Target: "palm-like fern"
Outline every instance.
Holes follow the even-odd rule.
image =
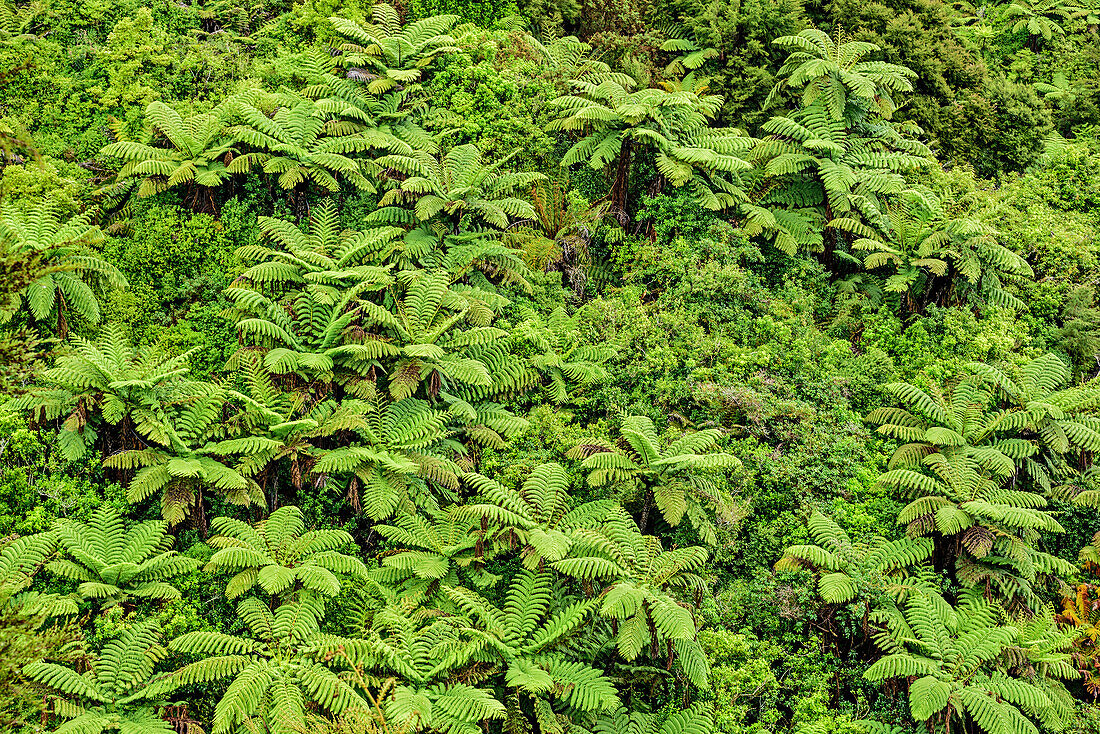
[[[1033,49],[1037,48],[1039,37],[1049,43],[1055,35],[1065,35],[1065,30],[1059,21],[1064,22],[1069,18],[1073,8],[1068,7],[1060,0],[1015,0],[1004,11],[1004,19],[1014,22],[1011,29],[1015,34],[1025,30],[1029,37],[1029,42]]]
[[[527,377],[498,369],[498,360],[508,354],[502,348],[507,332],[489,325],[503,300],[487,292],[453,285],[447,271],[405,272],[400,283],[403,287],[389,309],[370,302],[361,304],[365,323],[380,328],[382,339],[393,357],[378,365],[385,369],[388,392],[396,401],[418,394],[435,399],[444,392],[470,398],[504,394],[522,387]]]
[[[367,81],[367,91],[376,95],[420,81],[424,69],[440,54],[459,51],[455,39],[447,34],[459,19],[455,14],[429,17],[405,26],[401,26],[399,13],[393,6],[378,2],[372,9],[372,23],[362,25],[341,17],[330,18],[335,30],[349,41],[340,48],[348,65],[366,67],[355,71],[355,76]]]
[[[864,673],[868,680],[881,681],[893,678],[909,678],[909,704],[911,716],[918,722],[930,722],[938,728],[955,721],[991,734],[1014,732],[1037,734],[1038,729],[1030,719],[1039,719],[1046,729],[1058,731],[1066,727],[1051,692],[1064,689],[1059,679],[1077,676],[1065,653],[1043,650],[1042,645],[1020,650],[1026,657],[1042,658],[1030,666],[1031,675],[1017,675],[1003,658],[1022,641],[1020,628],[998,624],[999,610],[981,598],[970,596],[954,609],[934,593],[911,594],[903,616],[895,617],[879,640],[887,654]]]
[[[1016,460],[1027,475],[1047,493],[1052,491],[1052,480],[1063,479],[1076,473],[1065,457],[1072,451],[1100,451],[1100,421],[1086,413],[1100,403],[1100,389],[1090,385],[1070,387],[1071,373],[1069,366],[1058,355],[1047,353],[1011,370],[977,362],[969,363],[968,368],[987,384],[996,389],[1005,402],[1003,409],[1010,415],[1011,425],[1005,425],[1003,430],[1011,437],[1025,438],[1035,445],[1036,451]]]
[[[159,641],[161,633],[157,622],[143,622],[124,629],[105,645],[87,672],[80,674],[70,668],[52,662],[38,662],[27,665],[23,672],[30,679],[50,690],[57,696],[53,712],[66,720],[57,731],[96,734],[101,732],[122,731],[132,734],[174,734],[174,728],[156,712],[163,701],[165,689],[154,673],[154,666],[167,655]]]
[[[988,304],[1022,310],[1026,304],[1007,290],[1006,283],[1011,281],[1020,282],[1035,275],[1026,259],[999,242],[997,232],[989,227],[970,219],[960,218],[952,223],[955,250],[952,263],[952,301],[956,303]]]
[[[58,441],[63,454],[69,460],[80,459],[102,436],[106,450],[132,447],[142,427],[162,414],[167,405],[211,391],[212,385],[186,379],[188,353],[171,357],[154,348],[134,349],[122,324],[109,324],[102,329],[96,342],[75,335],[70,341],[72,352],[59,358],[56,364],[40,376],[39,385],[9,404],[10,408],[28,413],[34,424],[63,419],[58,434]]]
[[[203,395],[146,421],[141,430],[149,440],[148,448],[121,451],[106,458],[103,465],[122,470],[137,470],[128,486],[128,500],[133,503],[142,502],[160,492],[162,517],[171,525],[176,525],[189,517],[200,530],[205,530],[203,489],[210,487],[220,490],[229,503],[241,506],[264,503],[263,494],[255,482],[209,454],[226,455],[225,449],[216,450],[211,441],[221,429],[220,418],[226,396],[219,391]]]
[[[687,187],[703,207],[714,210],[732,207],[745,199],[738,173],[751,167],[738,155],[752,148],[752,140],[733,128],[710,128],[708,123],[722,107],[722,97],[706,94],[706,83],[690,74],[673,92],[666,89],[644,89],[632,92],[634,81],[622,74],[592,73],[572,82],[574,93],[552,100],[551,104],[561,110],[560,116],[549,125],[552,130],[574,131],[584,136],[563,156],[563,165],[585,163],[597,170],[616,164],[610,199],[614,210],[621,212],[625,209],[632,155],[635,148],[653,147],[657,170],[672,187]]]
[[[399,514],[389,525],[375,525],[374,529],[396,547],[383,555],[382,566],[372,575],[378,580],[401,591],[402,595],[418,603],[430,601],[433,605],[448,606],[446,598],[441,590],[442,586],[459,587],[466,579],[480,586],[493,578],[479,570],[484,557],[479,551],[480,545],[470,513],[462,513],[457,506],[451,506],[437,517],[429,519],[419,514]]]
[[[225,162],[232,159],[232,147],[225,129],[222,110],[205,113],[192,113],[186,119],[163,102],[153,101],[145,109],[145,119],[154,136],[154,143],[163,141],[163,146],[132,141],[120,141],[103,147],[101,154],[117,158],[125,162],[117,175],[120,180],[141,179],[138,196],[151,195],[182,184],[191,187],[213,188],[218,186],[230,176]]]
[[[525,569],[514,576],[504,600],[503,608],[498,608],[482,597],[466,589],[449,587],[444,589],[456,606],[463,610],[469,623],[483,635],[483,656],[504,666],[504,683],[508,687],[547,704],[553,701],[570,713],[582,714],[615,711],[619,706],[619,699],[613,685],[597,668],[557,652],[573,638],[581,636],[595,606],[595,600],[581,601],[556,598],[554,575],[550,572],[535,573]]]
[[[279,186],[285,190],[299,190],[311,182],[327,192],[340,191],[339,176],[359,189],[373,189],[372,184],[363,174],[360,164],[346,154],[369,149],[369,140],[352,134],[325,135],[325,116],[313,101],[306,99],[285,99],[270,117],[248,99],[240,98],[228,103],[227,114],[240,119],[240,123],[228,127],[227,131],[234,142],[250,146],[254,150],[235,157],[226,168],[231,173],[247,172],[258,165],[263,172],[276,175]]]
[[[675,37],[668,39],[661,44],[660,49],[666,52],[676,52],[680,54],[667,65],[663,72],[666,77],[680,77],[698,69],[707,61],[720,55],[716,48],[705,47],[700,44],[697,38]],[[681,33],[677,36],[685,35]],[[675,30],[683,30],[679,28]]]
[[[0,549],[0,589],[7,593],[15,593],[24,589],[30,584],[36,572],[43,567],[55,553],[56,543],[53,533],[39,533],[32,535],[6,539]]]
[[[633,711],[623,708],[613,714],[601,716],[593,730],[597,734],[711,734],[715,729],[713,711],[705,704],[696,703],[692,706],[676,711],[663,720],[657,715],[640,711]]]
[[[416,112],[419,99],[412,96],[408,89],[395,89],[380,95],[373,94],[362,87],[359,82],[365,75],[363,70],[355,69],[345,74],[336,70],[336,63],[346,57],[333,57],[327,52],[313,50],[305,55],[301,64],[301,72],[311,84],[301,91],[304,96],[317,102],[317,109],[329,117],[325,124],[326,132],[331,135],[350,134],[362,138],[368,151],[409,154],[414,150],[426,150],[433,153],[438,150],[438,142],[416,122],[412,113]]]
[[[284,392],[275,385],[275,376],[263,363],[262,357],[256,352],[249,350],[234,357],[233,363],[246,384],[246,394],[236,393],[244,407],[239,412],[227,417],[223,424],[224,431],[233,437],[217,442],[208,448],[211,454],[236,457],[235,469],[245,476],[256,478],[263,483],[281,463],[288,463],[291,483],[296,491],[301,491],[306,480],[317,480],[313,468],[333,436],[357,429],[365,425],[356,400],[337,401],[332,398],[314,401],[308,386],[298,386],[290,392]]]
[[[408,398],[393,403],[382,393],[360,403],[365,425],[357,431],[357,440],[349,446],[333,449],[320,458],[315,467],[315,472],[340,476],[347,484],[353,507],[360,508],[374,520],[385,520],[401,510],[415,512],[418,505],[436,513],[439,504],[432,489],[447,496],[458,488],[458,467],[443,453],[443,442],[447,435],[445,414],[421,400]]]
[[[588,269],[591,263],[589,248],[599,225],[609,214],[610,202],[600,202],[591,206],[569,189],[569,180],[567,176],[555,180],[536,181],[532,187],[532,202],[535,212],[534,223],[522,225],[510,231],[508,236],[522,248],[525,262],[533,269],[562,272],[566,283],[579,295],[583,295],[588,279]]]
[[[440,159],[424,151],[416,151],[412,154],[383,156],[375,161],[381,166],[401,174],[402,178],[379,202],[380,206],[411,202],[417,220],[421,222],[437,218],[447,223],[452,232],[483,226],[506,229],[513,219],[529,219],[534,217],[534,210],[529,202],[514,196],[515,191],[543,178],[544,174],[533,172],[504,172],[500,171],[512,155],[487,165],[480,150],[475,144],[466,144],[454,148]]]
[[[1011,412],[993,410],[990,402],[993,394],[971,378],[960,380],[946,395],[938,391],[929,394],[908,383],[890,384],[886,388],[908,407],[877,409],[867,419],[879,425],[878,431],[904,442],[894,453],[880,481],[915,498],[899,513],[899,522],[908,525],[910,535],[937,535],[958,544],[956,570],[964,583],[997,587],[1009,599],[1021,594],[1031,603],[1029,585],[1040,574],[1073,572],[1069,564],[1036,549],[1039,531],[1062,532],[1061,526],[1045,508],[1047,500],[1035,493],[1002,486],[1016,471],[1016,461],[1032,456],[1036,446],[1022,439],[1000,435],[1022,424]],[[1004,568],[1013,568],[1015,575],[1005,575]]]
[[[381,268],[372,266],[375,260],[382,260],[387,245],[403,233],[398,228],[376,227],[363,231],[354,232],[342,229],[339,223],[339,215],[333,202],[327,201],[311,210],[308,223],[300,227],[289,221],[271,217],[258,217],[257,224],[268,244],[246,246],[238,249],[237,256],[254,264],[242,273],[243,278],[283,293],[306,289],[321,299],[338,300],[342,289],[352,288],[362,281],[370,281],[372,289],[389,282]]]
[[[302,589],[321,595],[334,596],[340,592],[341,584],[337,574],[361,578],[366,577],[367,569],[358,558],[339,552],[339,548],[355,545],[353,539],[346,531],[337,529],[306,530],[301,510],[294,506],[284,506],[271,513],[268,518],[251,525],[232,518],[220,517],[212,521],[212,529],[218,534],[207,541],[216,549],[205,570],[234,572],[228,583],[225,594],[229,598],[235,598],[247,592],[257,585],[267,594],[278,596]]]
[[[833,120],[854,116],[851,105],[866,110],[874,110],[888,119],[896,108],[892,95],[913,90],[912,81],[917,75],[907,67],[878,61],[868,61],[866,57],[882,49],[872,43],[848,40],[841,31],[835,40],[822,30],[811,28],[794,35],[777,38],[773,43],[777,46],[794,49],[779,72],[780,82],[774,87],[765,104],[769,106],[781,90],[788,86],[801,90],[802,107],[810,107],[820,100]]]
[[[10,43],[13,36],[17,37],[27,33],[30,26],[46,11],[45,7],[36,3],[32,3],[20,8],[15,2],[8,0],[0,5],[0,36],[6,43]],[[4,149],[6,153],[10,147],[27,143],[9,130],[5,132],[3,142]]]
[[[946,219],[943,204],[930,192],[909,190],[886,207],[888,228],[883,239],[857,239],[852,249],[871,252],[863,258],[866,268],[893,267],[894,272],[886,278],[885,289],[892,292],[908,293],[919,308],[932,301],[943,305],[968,301],[1021,309],[1024,304],[1004,288],[1004,280],[1031,275],[1031,268],[1023,258],[997,242],[994,232],[979,222],[964,218]]]
[[[40,370],[38,363],[48,350],[48,343],[39,330],[28,325],[6,329],[0,343],[0,386],[8,394],[20,394],[27,389],[30,375]],[[41,253],[27,250],[17,251],[17,243],[0,239],[0,312],[14,312],[19,310],[25,288],[53,271],[57,266],[46,265]]]
[[[1026,457],[1035,452],[1026,441],[1002,439],[997,435],[998,430],[1013,426],[1013,420],[993,410],[991,404],[992,393],[973,378],[959,380],[948,390],[934,389],[931,394],[907,383],[890,383],[884,388],[906,407],[877,409],[867,416],[868,422],[878,425],[877,432],[903,442],[891,457],[887,473],[881,478],[882,482],[920,493],[921,487],[932,488],[927,478],[917,478],[921,467],[951,469],[950,483],[965,490],[979,491],[979,487],[994,486],[1017,471],[1014,457]],[[949,532],[947,523],[936,521],[941,532]],[[931,462],[927,461],[932,456],[940,457]]]
[[[179,556],[170,548],[173,541],[163,521],[148,521],[130,526],[115,508],[105,504],[94,512],[88,523],[67,519],[58,520],[55,531],[57,545],[65,558],[50,561],[45,568],[56,575],[79,583],[78,592],[85,597],[97,600],[106,607],[132,599],[180,599],[180,591],[168,582],[172,577],[197,568],[198,560]]]
[[[1022,614],[1009,618],[1007,624],[1016,630],[1016,639],[1006,652],[1002,662],[1009,674],[1027,678],[1047,696],[1052,705],[1038,714],[1042,726],[1049,730],[1059,730],[1075,718],[1076,700],[1061,681],[1074,679],[1078,677],[1073,671],[1071,650],[1081,635],[1080,629],[1061,627],[1054,606],[1047,602],[1033,614]]]
[[[1078,559],[1086,570],[1095,573],[1100,571],[1100,531],[1091,538],[1091,543],[1084,546],[1080,549]]]
[[[66,312],[70,310],[93,325],[100,321],[101,311],[96,291],[128,288],[127,280],[114,265],[101,258],[90,246],[103,241],[102,231],[92,223],[93,211],[74,216],[63,222],[58,204],[44,197],[33,209],[24,212],[11,203],[0,208],[0,240],[6,252],[12,255],[32,255],[38,258],[44,267],[43,274],[24,288],[18,298],[11,299],[0,313],[0,323],[8,322],[25,303],[32,318],[37,321],[54,320],[60,336],[66,336],[68,329]]]
[[[716,511],[721,518],[729,513],[731,503],[708,477],[716,472],[737,470],[742,464],[736,457],[716,450],[722,433],[716,429],[687,432],[670,440],[662,440],[651,420],[643,416],[629,416],[624,419],[620,431],[620,446],[598,439],[577,445],[570,453],[570,458],[583,458],[582,467],[589,471],[589,481],[594,487],[624,483],[642,495],[642,531],[647,528],[650,509],[655,505],[669,525],[676,527],[686,515],[706,544],[716,543],[716,532],[707,510]]]
[[[533,36],[527,35],[525,40],[529,46],[541,55],[540,63],[544,66],[560,74],[561,78],[578,77],[591,72],[609,73],[611,69],[607,63],[592,57],[593,46],[580,40],[575,36],[567,36],[555,38],[549,43],[545,45]]]
[[[462,221],[456,226],[438,219],[417,224],[414,213],[398,207],[390,206],[378,210],[370,216],[376,221],[415,226],[406,231],[402,240],[386,251],[384,257],[402,271],[418,269],[447,271],[456,282],[465,282],[482,288],[495,289],[493,283],[514,284],[525,290],[530,290],[528,279],[530,270],[525,260],[525,238],[519,229],[506,231],[491,226],[479,225],[468,227]]]
[[[37,572],[41,569],[56,555],[56,539],[54,533],[40,533],[0,541],[0,613],[9,624],[24,626],[33,636],[48,618],[63,615],[75,615],[80,611],[73,597],[54,593],[43,593],[28,590]]]
[[[57,662],[80,657],[79,647],[71,644],[77,636],[75,626],[67,624],[60,617],[79,614],[79,609],[74,597],[28,590],[36,574],[54,554],[54,539],[52,533],[40,533],[35,535],[0,539],[0,627],[3,631],[2,653],[0,657],[0,694],[6,703],[0,708],[0,730],[13,731],[26,724],[37,714],[41,714],[47,702],[38,686],[29,685],[24,668],[28,663],[36,663],[50,657]]]
[[[287,601],[272,610],[255,598],[243,599],[236,610],[251,635],[246,637],[210,631],[189,632],[171,641],[167,649],[184,654],[203,657],[174,673],[168,681],[175,686],[206,684],[229,679],[229,684],[215,708],[212,734],[227,734],[242,730],[261,730],[275,734],[292,734],[305,730],[305,709],[314,707],[331,714],[339,714],[353,707],[367,708],[370,704],[332,669],[332,665],[319,650],[322,640],[319,627],[324,611],[323,601],[307,593],[294,601]]]
[[[262,217],[257,221],[269,244],[241,247],[236,254],[251,265],[225,294],[234,302],[238,330],[247,345],[263,349],[263,367],[278,375],[296,374],[310,383],[337,381],[353,392],[352,384],[378,359],[394,351],[389,345],[362,332],[361,299],[390,285],[393,279],[386,269],[371,264],[382,249],[402,232],[394,228],[376,228],[356,233],[341,230],[335,206],[328,202],[314,209],[305,228],[281,219]]]
[[[826,223],[826,233],[836,239],[838,233],[877,239],[890,228],[884,216],[884,198],[901,193],[906,188],[904,174],[928,166],[932,157],[927,147],[902,135],[897,126],[884,121],[862,122],[853,127],[845,120],[832,118],[824,104],[819,101],[788,116],[771,118],[762,128],[771,135],[756,146],[752,156],[770,180],[778,183],[770,186],[755,205],[787,210],[794,218],[774,220],[749,207],[751,223],[776,235],[778,245],[791,252],[804,237],[798,232],[809,220],[805,210],[821,209]]]
[[[1084,90],[1079,84],[1067,78],[1064,72],[1059,71],[1052,74],[1051,82],[1035,82],[1034,87],[1036,92],[1041,95],[1044,100],[1054,103],[1059,107],[1072,103],[1077,100]],[[1093,1],[1094,8],[1082,7],[1072,15],[1076,16],[1084,15],[1093,24],[1100,23],[1100,3]]]
[[[696,641],[696,624],[690,607],[678,598],[685,593],[701,594],[707,585],[699,573],[704,569],[708,555],[703,547],[693,546],[665,549],[658,537],[642,535],[632,518],[619,508],[617,512],[611,512],[597,528],[579,531],[569,557],[552,564],[554,569],[596,588],[606,586],[599,600],[599,614],[615,624],[614,641],[619,654],[628,661],[634,661],[645,652],[653,662],[669,665],[678,659],[682,672],[695,686],[706,688],[709,667],[706,658]]]
[[[254,246],[241,249],[239,256],[256,263],[245,271],[243,279],[224,292],[233,304],[239,333],[246,346],[262,349],[264,367],[277,375],[296,374],[310,384],[338,382],[350,391],[374,361],[394,351],[388,344],[365,333],[360,327],[362,298],[385,287],[393,280],[385,269],[361,264],[359,247],[374,247],[369,235],[351,238],[339,231],[334,209],[321,206],[306,233],[284,220],[265,218],[262,223],[275,247]]]
[[[869,584],[883,588],[891,586],[891,577],[904,577],[907,568],[918,565],[928,559],[933,551],[933,542],[927,538],[904,538],[893,542],[876,535],[869,543],[854,543],[846,532],[830,518],[814,511],[808,521],[808,528],[815,545],[792,545],[775,565],[777,570],[807,567],[821,574],[818,583],[818,589],[822,599],[829,603],[848,603],[860,595],[861,584]]]
[[[991,476],[1002,479],[1015,473],[1014,457],[1030,456],[1033,451],[1027,443],[999,438],[998,433],[1013,427],[1017,422],[994,410],[992,403],[993,395],[980,381],[971,377],[958,380],[946,389],[935,386],[930,393],[908,383],[891,383],[884,386],[887,392],[905,407],[883,407],[868,414],[867,421],[878,426],[877,432],[902,442],[891,457],[889,469],[918,464],[926,457],[935,453],[967,456]]]
[[[325,638],[318,647],[324,653],[345,651],[343,656],[349,667],[362,672],[367,687],[383,691],[392,680],[392,694],[385,697],[381,712],[384,719],[392,723],[395,731],[426,732],[444,731],[456,734],[480,734],[488,721],[505,718],[506,708],[487,689],[474,686],[485,676],[482,671],[475,671],[482,657],[479,652],[485,645],[477,640],[476,632],[463,624],[460,618],[392,602],[373,613],[369,626],[362,630],[359,639]]]
[[[916,192],[905,192],[897,201],[884,207],[889,225],[884,239],[860,238],[853,243],[853,250],[868,252],[863,259],[864,266],[871,271],[880,268],[888,269],[884,289],[889,292],[907,294],[913,302],[923,303],[925,295],[930,291],[934,280],[947,276],[951,251],[951,235],[942,220],[943,211],[934,195],[921,195]]]
[[[614,506],[612,502],[596,500],[572,507],[569,490],[569,476],[563,467],[554,462],[535,467],[519,490],[510,489],[489,478],[474,474],[467,475],[466,481],[479,491],[479,501],[462,508],[463,515],[483,518],[491,524],[490,541],[501,547],[521,548],[521,562],[528,570],[540,570],[545,564],[565,559],[583,530],[595,530],[608,517]]]
[[[924,464],[931,471],[922,475],[926,490],[909,490],[918,496],[899,513],[899,522],[908,525],[910,533],[938,537],[946,554],[955,556],[954,574],[962,585],[982,588],[987,595],[1001,598],[1014,608],[1035,607],[1038,601],[1031,586],[1042,576],[1064,576],[1072,573],[1073,565],[1057,557],[1038,550],[1041,532],[1064,532],[1045,506],[1047,501],[1035,493],[1001,488],[985,477],[973,459],[957,455],[950,457],[937,453],[926,457]],[[887,473],[880,482],[903,489],[910,478],[898,476],[907,470],[898,469]]]

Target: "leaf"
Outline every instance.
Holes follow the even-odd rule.
[[[947,683],[938,679],[934,676],[928,675],[919,678],[910,684],[909,691],[910,711],[914,719],[920,722],[926,721],[946,707],[951,690],[951,686]]]

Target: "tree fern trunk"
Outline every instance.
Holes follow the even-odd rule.
[[[822,263],[827,267],[836,272],[835,263],[835,254],[838,234],[836,230],[832,228],[826,228],[823,232],[823,242]],[[833,221],[834,214],[827,192],[824,200],[826,222]]]
[[[643,535],[647,532],[648,528],[649,516],[654,504],[654,496],[652,488],[648,488],[643,501],[642,516],[640,526],[640,530]]]
[[[59,287],[56,291],[57,305],[57,320],[56,327],[59,338],[63,340],[67,338],[68,334],[68,323],[64,316],[64,311],[65,299],[63,293]]]
[[[193,527],[198,531],[201,538],[205,540],[208,534],[208,529],[205,516],[204,503],[201,484],[199,484],[195,492],[195,497],[194,504],[191,516]]]
[[[659,652],[658,643],[658,631],[655,624],[650,607],[648,602],[643,602],[640,612],[644,614],[649,628],[651,638],[650,643],[650,648],[651,656],[655,661]]]
[[[609,196],[612,208],[612,213],[618,217],[621,224],[625,226],[629,219],[627,213],[629,178],[631,164],[632,144],[628,138],[622,144],[614,178]]]

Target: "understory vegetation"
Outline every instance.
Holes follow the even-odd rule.
[[[0,0],[0,730],[23,734],[381,734],[506,732],[510,734],[1100,734],[1100,316],[1100,7],[1095,0],[482,0],[138,3],[134,0]]]

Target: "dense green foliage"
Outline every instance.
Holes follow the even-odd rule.
[[[158,4],[0,1],[0,730],[18,732],[157,734],[584,734],[1028,734],[1100,731],[1100,347],[1100,9],[1094,0],[959,0],[540,0]]]

